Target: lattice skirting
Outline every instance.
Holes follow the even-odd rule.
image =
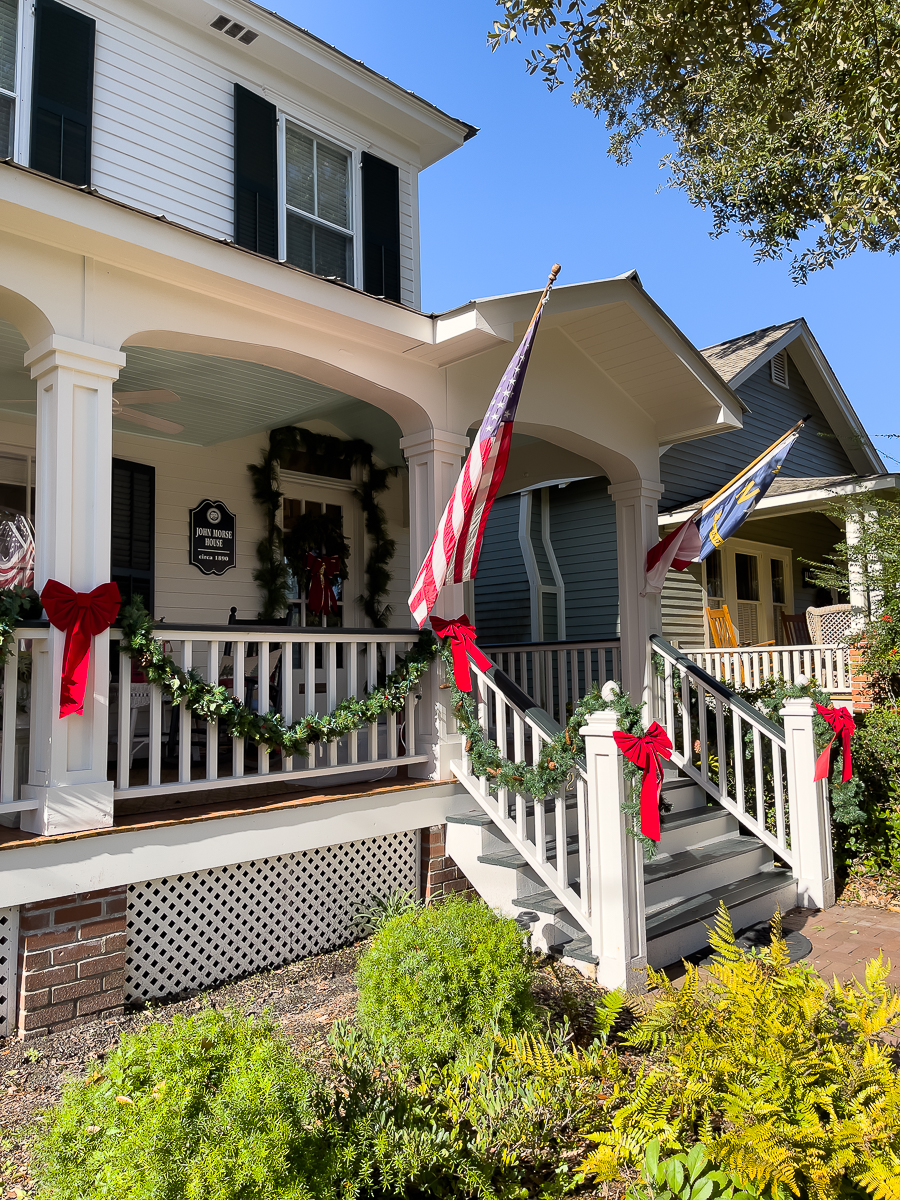
[[[396,888],[418,892],[418,830],[399,833],[134,884],[128,888],[125,1003],[204,988],[347,944],[363,934],[358,914],[373,898],[386,896]]]
[[[16,1006],[15,1002],[18,946],[18,908],[5,908],[0,910],[0,1037],[11,1036],[15,1031]]]

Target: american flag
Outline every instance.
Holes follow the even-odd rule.
[[[523,339],[498,386],[438,526],[430,549],[420,569],[408,601],[410,611],[421,628],[434,606],[444,584],[462,583],[475,578],[486,522],[507,466],[515,415],[534,339],[548,293],[548,288]]]

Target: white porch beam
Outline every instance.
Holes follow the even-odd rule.
[[[52,334],[24,357],[37,386],[36,501],[35,531],[36,535],[35,585],[39,592],[50,578],[81,592],[89,591],[110,578],[110,554],[112,427],[112,386],[125,362],[124,353]],[[112,825],[114,784],[107,779],[109,676],[109,638],[106,632],[94,638],[83,715],[59,718],[60,679],[66,634],[52,627],[43,652],[35,648],[32,691],[32,758],[28,784],[22,787],[23,797],[39,801],[38,808],[22,814],[22,829],[42,835],[80,831]]]

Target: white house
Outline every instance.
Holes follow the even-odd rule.
[[[404,601],[482,413],[535,306],[536,292],[496,297],[433,316],[420,312],[418,175],[477,131],[249,0],[0,1],[0,501],[35,526],[35,587],[53,579],[83,593],[110,579],[150,603],[167,651],[264,712],[274,705],[287,723],[375,687],[415,638]],[[58,717],[64,634],[44,620],[23,624],[5,669],[0,798],[0,925],[4,930],[4,1029],[28,1035],[314,951],[352,937],[359,905],[438,866],[420,834],[457,817],[447,841],[474,886],[511,912],[524,907],[535,938],[579,948],[605,979],[621,978],[648,955],[640,866],[619,809],[621,773],[604,717],[590,735],[587,764],[553,801],[500,800],[470,774],[435,668],[405,709],[302,758],[267,753],[170,704],[117,654],[118,629],[95,636],[83,716]],[[519,410],[515,455],[543,480],[603,471],[615,506],[621,626],[599,672],[675,718],[672,696],[657,696],[647,640],[659,631],[659,600],[642,596],[644,552],[657,538],[659,448],[740,427],[743,407],[733,391],[630,275],[556,288],[543,320]],[[806,886],[797,843],[765,833],[739,797],[724,796],[702,841],[730,844],[690,860],[695,815],[708,822],[705,775],[697,788],[683,777],[676,821],[646,897],[649,912],[664,913],[657,960],[686,946],[671,934],[701,928],[685,896],[734,894],[750,916]],[[314,621],[301,593],[287,625],[228,625],[230,611],[250,622],[261,607],[256,550],[267,529],[247,468],[268,448],[270,430],[294,426],[365,448],[339,472],[310,454],[282,462],[280,524],[327,515],[349,543],[348,575],[330,624]],[[375,628],[360,604],[372,542],[358,494],[369,468],[398,467],[380,496],[391,541],[390,626]],[[480,675],[486,717],[512,750],[536,754],[551,729],[518,692]],[[208,501],[234,533],[214,569],[191,555],[191,513]],[[447,587],[439,611],[457,617],[473,597]],[[798,749],[782,742],[776,757],[790,776]],[[581,661],[581,684],[597,673],[596,649]],[[499,844],[521,856],[502,865],[488,861]]]

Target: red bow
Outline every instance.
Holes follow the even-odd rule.
[[[843,741],[841,747],[843,761],[842,782],[847,782],[852,776],[851,738],[856,729],[853,716],[848,709],[841,707],[827,707],[816,703],[816,709],[834,731],[834,736],[817,759],[814,777],[815,782],[829,777],[830,749],[839,735]]]
[[[306,566],[311,573],[307,603],[308,611],[317,614],[329,615],[338,612],[337,599],[332,585],[334,579],[340,571],[341,561],[338,556],[321,557],[311,552],[307,556]]]
[[[89,593],[78,593],[58,581],[49,580],[42,591],[40,598],[51,624],[58,629],[66,632],[60,691],[60,719],[72,714],[82,715],[90,658],[91,638],[109,628],[117,616],[121,602],[120,593],[116,583],[103,583]]]
[[[471,692],[472,686],[468,660],[470,655],[477,667],[483,671],[490,669],[494,664],[490,662],[475,644],[476,629],[464,613],[460,618],[448,621],[432,616],[431,620],[432,628],[439,637],[450,637],[453,660],[455,685],[462,691]]]
[[[663,778],[663,771],[660,756],[670,760],[673,746],[664,729],[654,720],[645,735],[639,737],[616,730],[613,735],[616,744],[626,758],[644,771],[640,800],[641,834],[659,843],[661,835],[659,808]]]

